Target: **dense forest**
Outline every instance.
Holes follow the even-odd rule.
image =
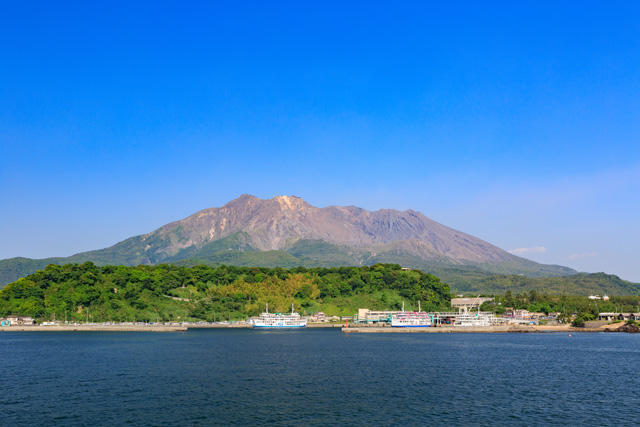
[[[405,300],[407,307],[415,306],[419,300],[425,310],[447,309],[450,304],[450,289],[435,276],[416,270],[405,270],[395,264],[379,264],[367,267],[307,268],[270,268],[223,266],[212,267],[204,265],[189,267],[164,264],[155,266],[97,266],[89,261],[82,264],[50,265],[44,269],[13,282],[0,291],[0,317],[12,314],[33,316],[40,319],[50,319],[100,322],[105,321],[236,320],[259,314],[268,302],[272,311],[289,311],[292,303],[300,313],[322,311],[329,315],[352,315],[360,306],[375,309],[398,309]]]
[[[336,267],[353,265],[400,262],[437,276],[456,293],[520,293],[534,290],[541,293],[554,294],[585,295],[595,294],[640,295],[640,284],[627,281],[615,275],[600,273],[577,273],[550,277],[554,271],[530,271],[527,275],[513,274],[499,274],[485,270],[483,265],[460,265],[453,267],[447,264],[426,263],[414,257],[404,256],[397,258],[386,256],[379,256],[363,260],[350,257],[349,253],[337,246],[317,241],[300,241],[287,251],[229,250],[232,245],[240,246],[242,242],[236,235],[230,237],[213,242],[200,249],[197,254],[185,250],[187,258],[173,257],[164,263],[187,267],[205,265],[216,267],[223,265],[232,265],[250,267],[280,267],[290,269],[301,266],[311,269],[319,267]],[[51,258],[35,260],[24,258],[16,258],[0,260],[0,289],[7,284],[44,268],[49,264],[84,263],[90,258],[96,265],[157,265],[148,260],[118,256],[108,257],[98,250],[65,258]],[[130,239],[118,245],[124,246],[123,253],[128,253],[130,243]]]

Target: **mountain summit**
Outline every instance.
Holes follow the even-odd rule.
[[[150,245],[144,251],[152,258],[172,257],[189,248],[198,249],[211,242],[239,233],[248,235],[247,244],[258,250],[288,250],[300,241],[314,240],[374,253],[401,251],[427,260],[432,259],[458,264],[470,262],[479,263],[515,262],[521,259],[497,247],[472,236],[442,225],[413,210],[401,211],[386,209],[371,212],[360,208],[332,206],[322,208],[314,207],[297,196],[278,196],[267,200],[248,195],[243,195],[220,208],[206,209],[182,220],[171,223],[143,237],[143,241],[163,241],[163,245]]]
[[[368,265],[380,262],[391,262],[440,273],[444,270],[521,274],[539,276],[571,274],[575,272],[565,267],[544,265],[516,256],[478,238],[445,226],[413,210],[401,211],[390,209],[371,211],[351,206],[332,206],[320,208],[311,205],[297,196],[277,196],[268,200],[245,194],[221,207],[205,209],[181,220],[167,224],[150,233],[130,238],[109,248],[77,254],[67,258],[52,258],[40,260],[21,258],[0,261],[0,283],[4,284],[50,263],[59,263],[93,261],[98,264],[154,264],[166,262],[186,264],[200,263],[290,267],[299,265],[312,266]]]

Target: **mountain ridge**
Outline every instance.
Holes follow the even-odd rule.
[[[524,260],[489,243],[468,234],[447,227],[430,219],[419,212],[411,210],[401,211],[390,209],[370,211],[352,206],[345,207],[333,206],[318,208],[295,196],[277,196],[271,199],[260,199],[251,195],[245,194],[218,208],[210,208],[202,210],[181,220],[172,222],[152,232],[142,236],[143,240],[152,239],[164,239],[170,243],[158,250],[170,256],[185,248],[192,246],[199,247],[211,241],[220,239],[239,231],[250,233],[253,247],[259,250],[282,250],[299,240],[323,240],[333,244],[344,245],[360,249],[370,248],[385,251],[398,246],[407,252],[417,254],[425,258],[444,256],[453,263],[519,261]]]
[[[414,210],[381,209],[370,211],[354,206],[339,206],[315,207],[298,196],[277,196],[270,199],[261,199],[252,195],[244,194],[222,206],[204,209],[182,219],[168,223],[148,233],[128,238],[110,247],[76,254],[71,256],[41,259],[15,258],[0,261],[0,286],[50,264],[91,261],[99,265],[110,264],[130,265],[186,262],[197,259],[208,264],[253,262],[257,265],[276,266],[279,259],[288,266],[298,263],[305,266],[370,265],[380,262],[391,262],[428,271],[459,268],[482,273],[521,274],[532,276],[560,276],[577,273],[567,267],[539,264],[512,254],[474,236],[441,224]]]

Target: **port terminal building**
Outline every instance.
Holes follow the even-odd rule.
[[[357,313],[353,318],[353,323],[368,324],[373,324],[390,323],[393,315],[403,312],[399,311],[378,311],[372,310],[365,308],[360,308]]]
[[[451,307],[456,308],[461,312],[466,312],[478,309],[484,302],[494,301],[494,298],[480,297],[474,297],[470,298],[451,298]]]
[[[0,326],[31,326],[36,325],[36,321],[32,317],[24,316],[17,316],[13,315],[5,318],[0,319]]]

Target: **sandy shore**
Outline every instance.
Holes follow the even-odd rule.
[[[252,324],[246,323],[236,323],[226,324],[223,323],[219,324],[199,324],[187,325],[187,329],[232,329],[253,328]],[[309,328],[343,328],[345,324],[315,323],[308,323],[307,326]]]
[[[180,326],[148,325],[59,325],[55,326],[12,326],[0,327],[0,332],[54,332],[77,331],[106,332],[171,332],[186,331],[188,327]]]
[[[190,324],[186,326],[189,329],[236,329],[251,328],[252,326],[247,323],[235,323],[231,324]]]
[[[199,324],[177,325],[173,326],[169,325],[67,325],[45,326],[12,326],[0,327],[0,332],[47,332],[80,331],[129,332],[170,332],[185,331],[189,329],[252,329],[252,325],[245,323],[232,323],[230,324]],[[308,324],[308,328],[342,328],[345,324]]]
[[[507,325],[487,327],[445,327],[413,328],[369,327],[351,327],[347,328],[342,324],[308,324],[308,328],[341,328],[342,332],[349,333],[515,333],[574,332],[597,332],[614,331],[625,323],[619,323],[589,328],[575,328],[568,325],[551,326],[541,325]],[[253,327],[249,324],[243,323],[230,324],[200,325],[196,324],[184,326],[180,325],[75,325],[40,326],[14,326],[0,327],[0,332],[63,332],[68,331],[117,332],[177,332],[189,329],[249,329]]]

